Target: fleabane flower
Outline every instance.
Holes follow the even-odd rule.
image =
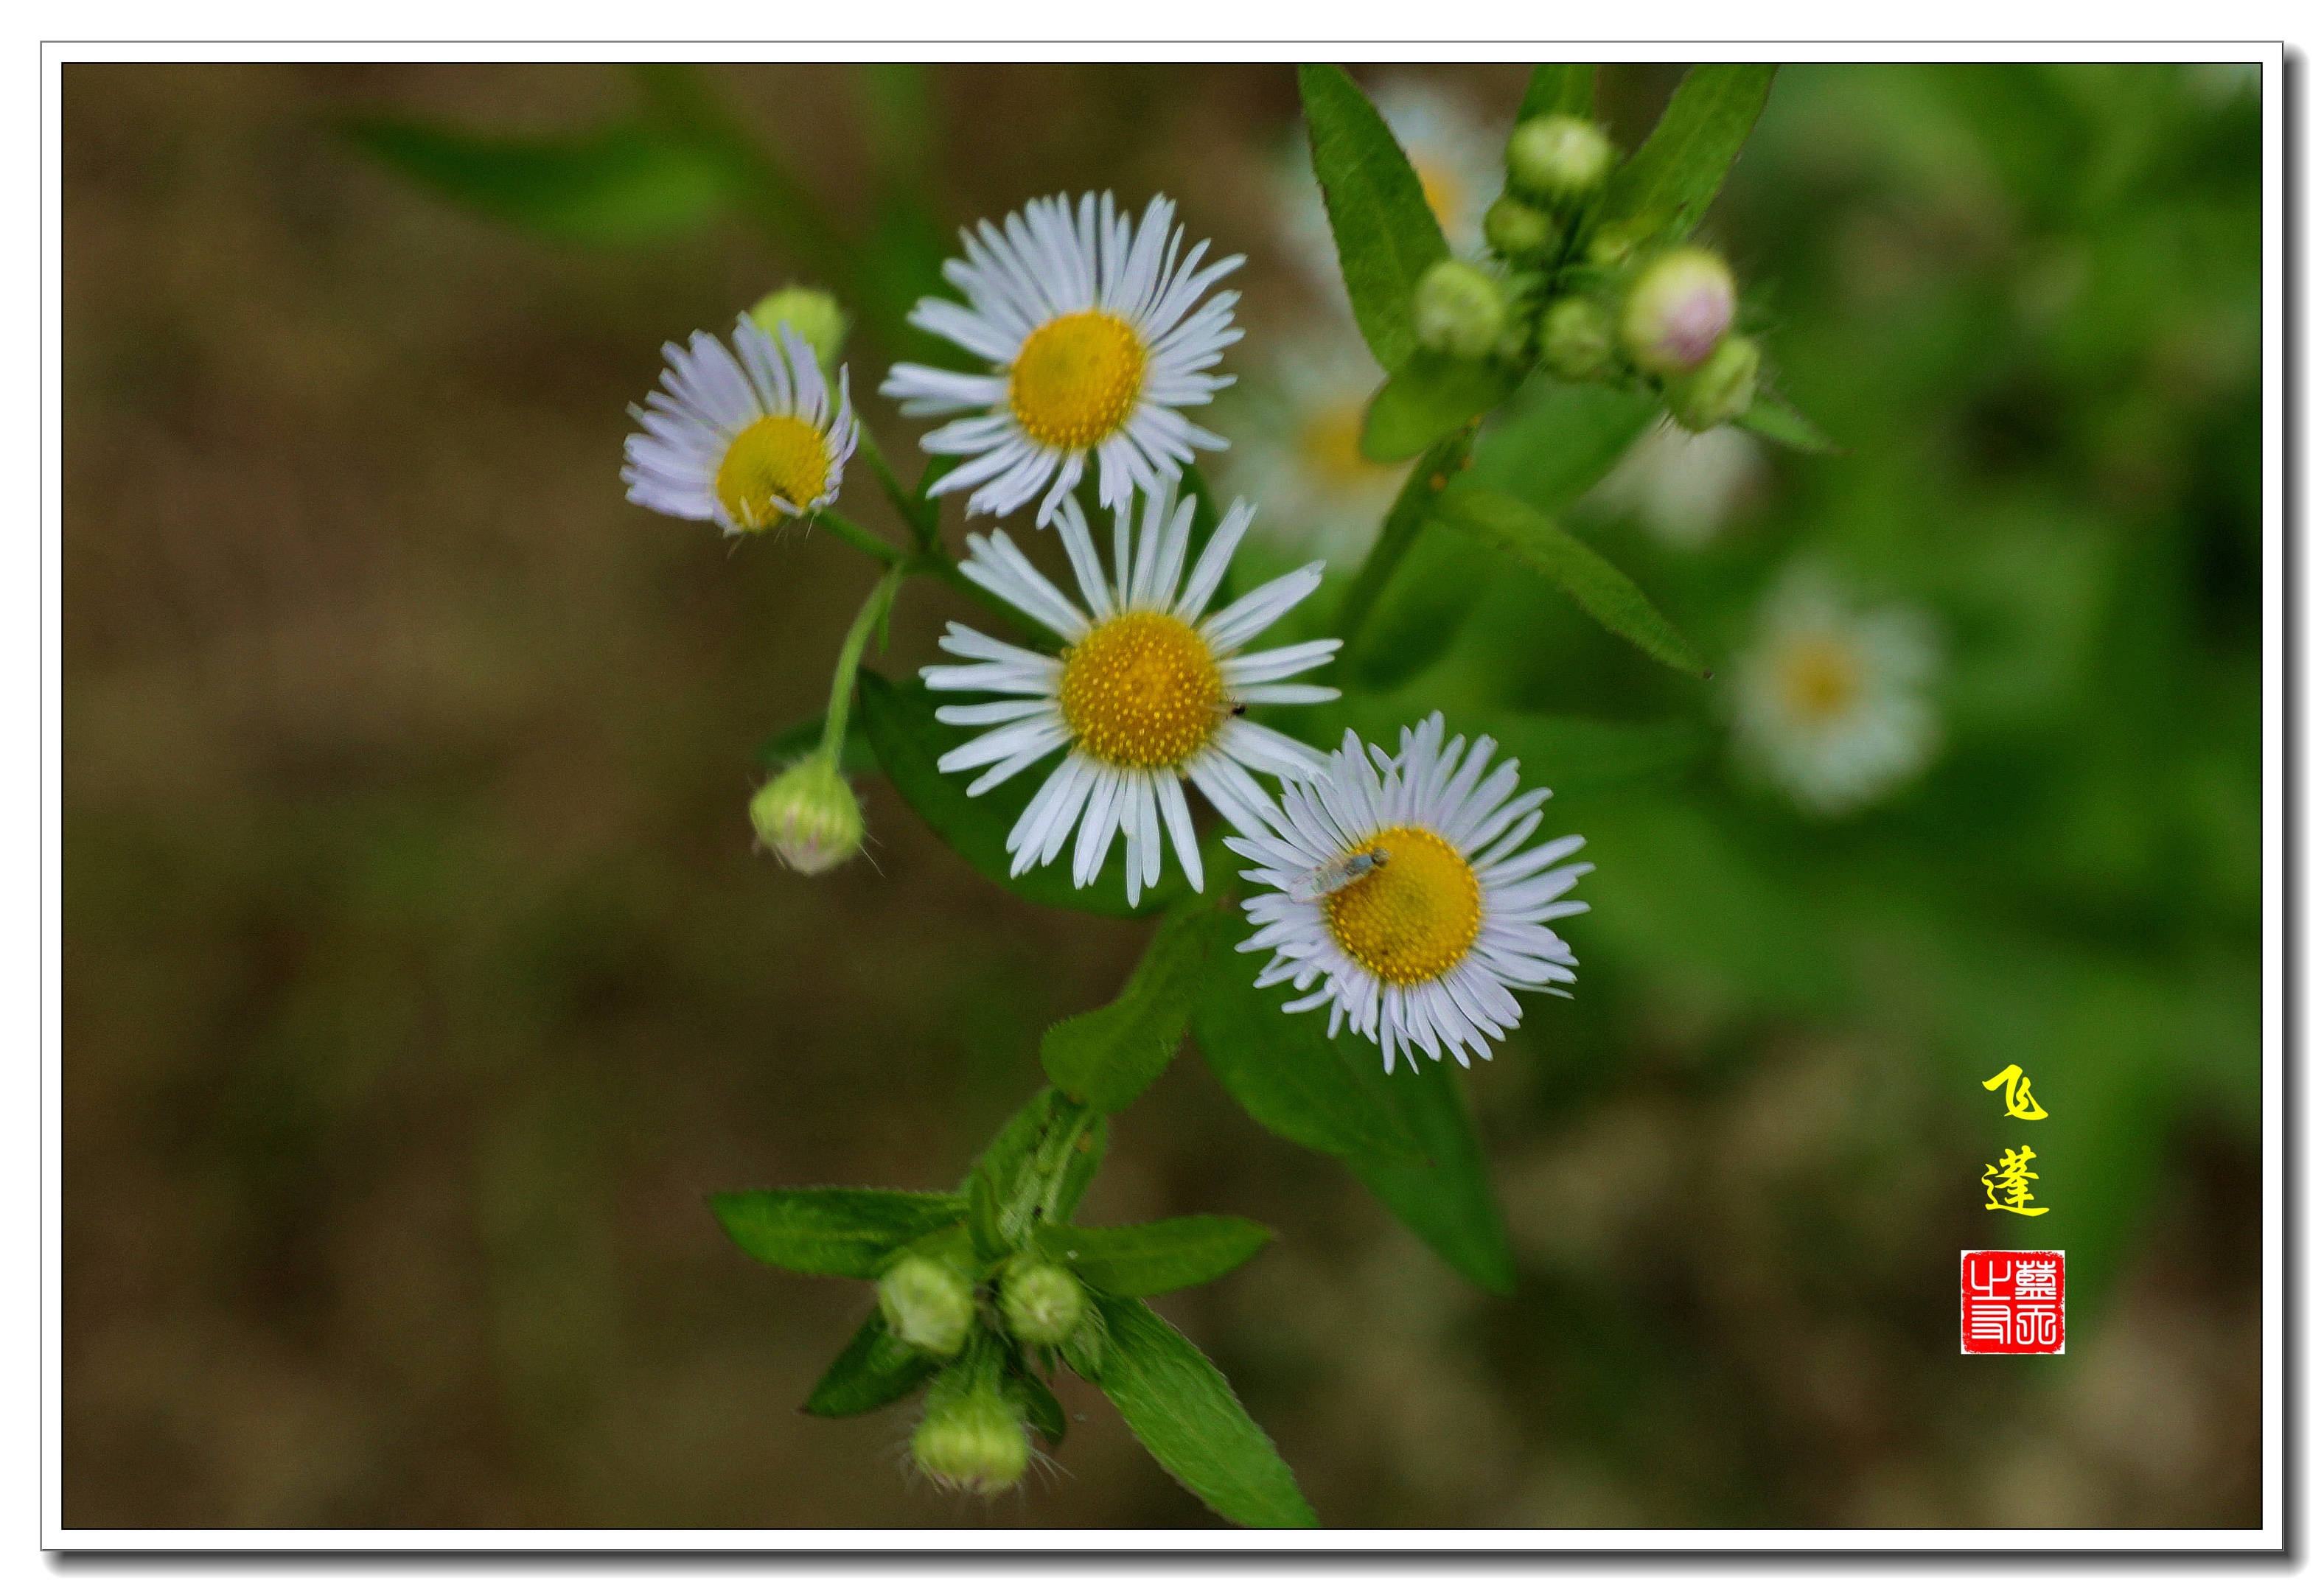
[[[1231,322],[1237,292],[1209,290],[1243,261],[1240,254],[1203,265],[1208,241],[1185,248],[1171,200],[1155,197],[1135,226],[1109,194],[1036,199],[996,226],[988,221],[961,234],[966,258],[946,261],[943,274],[969,301],[923,298],[908,316],[911,324],[957,345],[991,366],[986,373],[962,373],[909,363],[893,366],[881,390],[912,417],[970,412],[921,438],[923,451],[965,460],[932,484],[931,495],[969,487],[971,513],[1005,514],[1039,496],[1038,522],[1048,524],[1095,456],[1102,504],[1126,505],[1133,484],[1149,490],[1176,480],[1196,449],[1224,448],[1224,439],[1193,424],[1183,410],[1205,403],[1233,378],[1206,373],[1242,334]]]
[[[1268,506],[1268,519],[1254,533],[1289,551],[1312,551],[1331,559],[1360,557],[1370,547],[1403,481],[1400,468],[1364,458],[1360,445],[1366,404],[1379,382],[1378,367],[1353,335],[1318,331],[1283,345],[1270,363],[1269,379],[1245,383],[1234,393],[1238,417],[1247,422],[1224,465],[1226,481]]]
[[[1329,1032],[1336,1036],[1343,1021],[1380,1045],[1388,1072],[1417,1049],[1434,1061],[1448,1052],[1464,1065],[1520,1021],[1515,990],[1546,990],[1574,980],[1575,953],[1547,924],[1588,907],[1562,897],[1592,864],[1561,862],[1584,843],[1576,834],[1519,851],[1541,823],[1546,787],[1517,795],[1519,765],[1512,759],[1487,774],[1497,743],[1489,737],[1445,741],[1441,713],[1403,732],[1397,754],[1365,745],[1352,730],[1319,775],[1286,781],[1281,805],[1258,810],[1264,825],[1243,824],[1227,846],[1260,865],[1241,877],[1268,888],[1243,902],[1257,934],[1237,948],[1272,953],[1257,986],[1289,983],[1304,996],[1284,1005],[1290,1013],[1330,1004]]]
[[[1779,581],[1763,600],[1757,634],[1733,670],[1732,701],[1739,753],[1814,814],[1835,816],[1884,796],[1925,767],[1936,750],[1939,726],[1924,691],[1938,662],[1934,636],[1924,615],[1905,608],[1858,611],[1828,574],[1802,566]]]
[[[627,437],[622,476],[630,501],[673,517],[716,522],[728,535],[766,529],[788,519],[806,517],[834,501],[859,435],[843,366],[837,373],[835,400],[811,345],[788,325],[779,326],[779,340],[746,314],[737,318],[731,348],[707,333],[696,331],[687,347],[667,343],[661,388],[630,412],[646,428]]]
[[[1166,830],[1191,886],[1203,888],[1204,872],[1181,780],[1190,780],[1232,823],[1271,803],[1249,770],[1285,777],[1314,774],[1322,760],[1312,749],[1241,716],[1247,704],[1330,701],[1339,691],[1289,679],[1329,661],[1342,643],[1322,639],[1248,654],[1240,650],[1316,588],[1323,567],[1320,560],[1265,584],[1212,614],[1204,612],[1254,515],[1238,498],[1186,574],[1194,503],[1168,488],[1116,511],[1109,580],[1078,503],[1068,498],[1056,522],[1083,600],[1078,605],[1039,573],[1003,532],[972,536],[964,573],[1063,639],[1065,650],[1055,657],[1003,643],[954,622],[938,645],[972,664],[931,666],[921,672],[931,689],[1000,693],[1001,700],[938,708],[936,718],[950,724],[998,725],[939,758],[944,772],[984,768],[967,793],[978,796],[1063,747],[1066,754],[1028,802],[1008,836],[1012,876],[1054,860],[1078,828],[1071,871],[1076,888],[1094,881],[1116,833],[1123,833],[1129,902],[1159,881]]]
[[[1453,256],[1471,257],[1482,249],[1484,213],[1504,185],[1500,138],[1488,128],[1470,100],[1425,80],[1399,77],[1382,82],[1371,97],[1382,119],[1409,161]],[[1335,297],[1344,293],[1337,248],[1314,171],[1308,139],[1302,130],[1285,149],[1277,179],[1282,229],[1292,253],[1323,290]]]

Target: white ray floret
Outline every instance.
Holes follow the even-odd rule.
[[[1387,1071],[1416,1051],[1468,1063],[1519,1022],[1516,990],[1549,990],[1575,980],[1576,956],[1548,923],[1588,909],[1563,895],[1593,865],[1563,861],[1584,843],[1576,834],[1519,851],[1541,823],[1547,788],[1517,793],[1519,766],[1511,759],[1488,773],[1497,744],[1489,738],[1444,740],[1442,713],[1402,732],[1398,753],[1365,746],[1352,730],[1318,774],[1286,782],[1282,802],[1257,809],[1227,846],[1260,865],[1241,877],[1268,889],[1247,897],[1243,907],[1258,933],[1237,948],[1271,953],[1258,987],[1288,983],[1302,995],[1282,1008],[1294,1013],[1329,1004],[1328,1032],[1336,1035],[1343,1022],[1380,1045]]]
[[[1110,194],[1036,199],[996,226],[988,220],[962,234],[965,258],[946,261],[943,274],[968,302],[924,298],[909,315],[911,324],[957,345],[988,367],[971,374],[908,363],[893,366],[881,390],[911,416],[962,415],[921,439],[924,451],[964,460],[932,485],[932,494],[970,488],[969,511],[1002,515],[1038,497],[1038,522],[1049,524],[1094,456],[1103,506],[1124,507],[1133,486],[1151,491],[1176,479],[1196,449],[1224,448],[1224,439],[1194,425],[1183,411],[1207,402],[1233,378],[1207,373],[1241,333],[1231,322],[1237,292],[1209,290],[1243,261],[1240,254],[1204,265],[1207,240],[1186,248],[1171,201],[1157,196],[1135,225]]]
[[[788,519],[807,517],[834,501],[859,436],[843,366],[837,373],[835,398],[808,344],[786,324],[774,337],[747,315],[738,317],[731,348],[707,333],[696,331],[687,346],[667,343],[661,388],[630,411],[645,429],[626,438],[622,474],[630,502],[675,517],[715,522],[729,534],[768,529]]]
[[[964,573],[1063,640],[1057,657],[1003,643],[954,622],[938,645],[967,664],[931,666],[921,672],[933,690],[994,692],[997,700],[938,708],[942,722],[993,727],[941,757],[939,769],[984,769],[967,789],[977,796],[1064,748],[1066,755],[1033,794],[1009,835],[1012,876],[1053,861],[1076,834],[1071,872],[1076,888],[1094,881],[1116,833],[1125,835],[1125,873],[1130,903],[1159,882],[1166,834],[1191,886],[1203,888],[1203,868],[1182,781],[1191,781],[1230,821],[1243,824],[1271,802],[1251,771],[1286,778],[1315,774],[1323,760],[1311,748],[1241,716],[1248,704],[1314,703],[1337,697],[1338,690],[1292,680],[1330,660],[1341,642],[1321,639],[1250,653],[1240,650],[1317,587],[1323,566],[1314,562],[1205,614],[1255,511],[1238,498],[1187,571],[1194,503],[1167,486],[1115,511],[1110,577],[1077,502],[1067,498],[1056,522],[1080,599],[1077,603],[1040,574],[1003,532],[972,536]]]

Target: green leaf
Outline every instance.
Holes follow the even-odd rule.
[[[1144,1297],[1202,1284],[1226,1274],[1250,1259],[1273,1237],[1266,1228],[1237,1216],[1194,1215],[1125,1227],[1093,1228],[1047,1225],[1035,1230],[1032,1244],[1040,1254],[1074,1271],[1093,1288],[1125,1297]]]
[[[1517,1275],[1489,1174],[1452,1063],[1419,1060],[1417,1072],[1384,1072],[1377,1046],[1345,1030],[1339,1042],[1370,1063],[1365,1073],[1425,1149],[1426,1159],[1417,1164],[1353,1156],[1351,1165],[1374,1194],[1415,1233],[1464,1275],[1488,1292],[1506,1295],[1516,1291]]]
[[[1420,349],[1382,385],[1367,408],[1360,444],[1364,456],[1382,463],[1406,459],[1501,404],[1517,388],[1524,374],[1499,364],[1461,359]]]
[[[1010,828],[1038,785],[1024,776],[976,798],[965,795],[971,774],[944,774],[936,767],[939,757],[976,732],[938,723],[933,713],[940,699],[917,680],[899,685],[867,668],[860,672],[861,723],[884,772],[908,805],[976,871],[1019,897],[1039,905],[1112,916],[1143,916],[1169,906],[1187,894],[1183,877],[1172,870],[1132,908],[1127,905],[1117,860],[1122,842],[1117,835],[1099,879],[1088,889],[1074,889],[1066,857],[1012,879],[1006,840]]]
[[[1561,115],[1587,119],[1593,117],[1597,66],[1591,64],[1543,64],[1535,66],[1516,120],[1522,122],[1544,115]]]
[[[1633,642],[1649,656],[1674,668],[1709,677],[1701,656],[1627,575],[1546,517],[1513,497],[1458,484],[1439,498],[1434,510],[1439,520],[1522,561],[1554,581],[1606,629]]]
[[[1721,188],[1729,170],[1764,107],[1776,68],[1771,63],[1697,65],[1690,69],[1644,144],[1610,178],[1600,214],[1601,235],[1637,244],[1683,237],[1698,223]]]
[[[979,1177],[988,1180],[993,1202],[991,1219],[1005,1244],[1013,1249],[1041,1221],[1068,1219],[1102,1160],[1107,1140],[1107,1122],[1101,1113],[1067,1099],[1059,1090],[1046,1087],[1001,1129],[978,1160],[964,1187],[964,1197],[970,1196]]]
[[[1496,758],[1517,758],[1526,788],[1545,784],[1567,800],[1623,791],[1675,776],[1697,761],[1709,749],[1710,738],[1699,724],[1683,720],[1645,723],[1618,723],[1494,708],[1466,707],[1448,714],[1448,728],[1452,733],[1490,736],[1500,744]],[[1420,695],[1394,697],[1355,693],[1337,703],[1342,722],[1370,742],[1393,748],[1400,727],[1415,723],[1444,704]]]
[[[1255,1120],[1280,1136],[1325,1154],[1346,1156],[1367,1155],[1385,1159],[1418,1155],[1420,1147],[1326,1036],[1323,1013],[1286,1014],[1279,1008],[1292,993],[1287,985],[1258,990],[1253,983],[1268,961],[1264,955],[1236,952],[1232,947],[1250,931],[1239,911],[1213,912],[1205,926],[1209,945],[1208,971],[1192,1017],[1194,1035],[1213,1073]]]
[[[938,1193],[854,1188],[816,1187],[742,1191],[710,1195],[713,1210],[736,1245],[755,1259],[801,1274],[874,1279],[895,1249],[964,1219],[966,1207],[957,1196]]]
[[[821,714],[801,721],[761,743],[755,756],[760,768],[771,771],[779,770],[813,751],[820,745],[825,724]],[[881,767],[859,721],[851,721],[841,754],[841,771],[853,778],[878,771]]]
[[[1159,1077],[1178,1048],[1204,968],[1204,947],[1198,922],[1183,909],[1165,918],[1118,998],[1106,1007],[1059,1021],[1042,1035],[1041,1063],[1051,1081],[1071,1097],[1109,1115],[1124,1109]]]
[[[343,133],[357,148],[438,197],[481,214],[556,239],[591,244],[632,243],[667,235],[703,224],[719,207],[725,192],[720,170],[684,142],[650,128],[622,124],[571,139],[546,140],[484,136],[392,116],[364,116],[342,123]]]
[[[877,1410],[914,1392],[938,1370],[938,1361],[907,1346],[890,1332],[881,1311],[877,1308],[819,1379],[802,1408],[804,1413],[825,1418],[844,1418]]]
[[[1449,253],[1436,219],[1427,205],[1419,179],[1379,113],[1347,73],[1336,65],[1302,64],[1297,72],[1315,175],[1320,183],[1355,318],[1365,341],[1385,371],[1400,370],[1416,346],[1413,323],[1413,297],[1422,273]]]
[[[1840,455],[1846,451],[1788,401],[1775,392],[1763,389],[1756,394],[1750,408],[1733,423],[1784,446],[1809,454]]]
[[[1218,1370],[1196,1347],[1144,1305],[1132,1300],[1097,1296],[1108,1338],[1096,1384],[1121,1413],[1133,1433],[1165,1469],[1224,1519],[1252,1527],[1314,1527],[1317,1521],[1272,1441],[1250,1416]]]
[[[1385,587],[1378,609],[1350,651],[1347,672],[1358,684],[1373,692],[1388,690],[1416,676],[1444,656],[1499,571],[1499,556],[1474,539],[1432,520],[1425,522]]]
[[[1006,1381],[1007,1391],[1017,1403],[1023,1419],[1053,1445],[1063,1443],[1069,1429],[1065,1412],[1048,1385],[1028,1367],[1013,1367]]]
[[[1465,483],[1505,492],[1553,517],[1563,513],[1604,477],[1660,413],[1661,402],[1654,393],[1543,380],[1531,382],[1479,437]]]

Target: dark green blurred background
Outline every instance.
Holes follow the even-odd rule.
[[[1032,908],[975,878],[873,778],[869,858],[810,882],[752,854],[744,808],[761,739],[816,709],[866,569],[828,538],[729,542],[622,502],[620,445],[667,338],[716,327],[800,268],[739,222],[628,250],[549,245],[448,208],[352,155],[333,119],[373,109],[537,133],[589,125],[632,101],[613,67],[65,68],[64,1523],[69,1526],[1199,1526],[1212,1522],[1070,1377],[1064,1470],[989,1508],[932,1496],[900,1475],[907,1413],[826,1424],[793,1412],[864,1308],[862,1286],[779,1275],[734,1252],[702,1206],[709,1189],[817,1181],[944,1186],[1037,1082],[1039,1029],[1112,994],[1144,931]],[[2255,1526],[2260,1519],[2260,120],[2255,75],[2227,67],[1786,67],[1709,230],[1737,264],[1789,392],[1851,451],[1782,459],[1738,525],[1684,552],[1613,516],[1584,529],[1717,658],[1731,657],[1766,582],[1803,549],[1938,623],[1944,750],[1929,773],[1861,816],[1817,823],[1734,773],[1714,692],[1649,665],[1526,575],[1501,580],[1425,689],[1443,700],[1702,726],[1703,755],[1655,784],[1559,798],[1552,823],[1590,836],[1578,999],[1545,1002],[1469,1080],[1525,1278],[1515,1299],[1482,1296],[1398,1229],[1344,1170],[1257,1129],[1189,1053],[1118,1126],[1085,1220],[1232,1210],[1281,1235],[1245,1272],[1162,1306],[1226,1368],[1331,1526]],[[1170,190],[1196,233],[1243,252],[1248,372],[1309,299],[1272,211],[1297,99],[1287,66],[934,69],[931,205],[947,226],[1059,189]],[[851,226],[866,217],[872,117],[853,69],[767,66],[710,77]],[[2058,1359],[1963,1357],[1955,1333],[1957,1250],[2025,1244],[2068,1251],[2068,1353]],[[2004,1143],[2036,1142],[2049,1217],[1986,1213],[1977,1173]],[[1408,68],[1506,127],[1523,68]],[[1600,110],[1634,143],[1677,69],[1609,69]],[[916,587],[899,610],[890,671],[922,663],[954,598]],[[1978,1082],[2016,1062],[2051,1118],[2008,1123]],[[859,395],[877,386],[878,329],[853,347]],[[910,462],[912,429],[871,404],[890,454]]]

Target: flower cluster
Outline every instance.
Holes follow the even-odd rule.
[[[1353,735],[1329,755],[1253,718],[1250,710],[1327,704],[1339,690],[1303,678],[1332,665],[1342,643],[1327,637],[1253,647],[1324,581],[1318,560],[1227,599],[1225,582],[1258,509],[1239,497],[1210,526],[1181,479],[1195,451],[1228,446],[1188,417],[1232,379],[1212,372],[1237,338],[1231,290],[1213,290],[1241,261],[1186,241],[1168,199],[1154,198],[1136,222],[1108,195],[1046,198],[968,233],[943,274],[965,300],[923,299],[910,322],[958,345],[982,371],[897,363],[880,387],[906,414],[956,417],[920,439],[925,453],[952,461],[928,493],[966,492],[970,513],[1004,515],[1032,503],[1036,527],[1055,531],[1072,589],[1061,587],[1002,529],[972,533],[955,574],[1055,642],[1036,649],[954,622],[938,645],[958,660],[921,670],[930,690],[977,697],[936,709],[938,722],[978,731],[937,762],[979,798],[1053,758],[1055,765],[1022,801],[1005,842],[1014,875],[1070,857],[1074,888],[1095,885],[1119,837],[1128,902],[1158,887],[1168,859],[1198,892],[1207,877],[1188,785],[1228,824],[1228,847],[1253,863],[1243,908],[1256,933],[1240,949],[1270,953],[1259,986],[1292,985],[1291,1012],[1329,1004],[1328,1030],[1348,1025],[1379,1046],[1383,1063],[1481,1056],[1519,1020],[1514,992],[1572,981],[1575,957],[1546,923],[1585,907],[1563,897],[1588,865],[1559,863],[1582,843],[1575,835],[1523,851],[1550,792],[1520,790],[1517,763],[1491,767],[1493,741],[1445,737],[1442,714],[1406,732],[1394,755]],[[836,348],[846,326],[834,306],[790,289],[737,322],[732,349],[704,333],[668,349],[664,389],[647,400],[624,473],[633,502],[740,534],[796,520],[833,521],[843,466],[860,440]],[[837,768],[842,735],[828,725],[824,748],[762,790],[752,814],[763,841],[795,869],[833,867],[861,843],[862,822]],[[1459,337],[1476,282],[1446,276],[1424,305]],[[1094,465],[1096,511],[1112,520],[1103,551],[1076,489]],[[1543,157],[1572,189],[1578,155],[1562,144]],[[834,692],[833,724],[843,725],[853,653]],[[899,1293],[890,1312],[927,1313]]]

